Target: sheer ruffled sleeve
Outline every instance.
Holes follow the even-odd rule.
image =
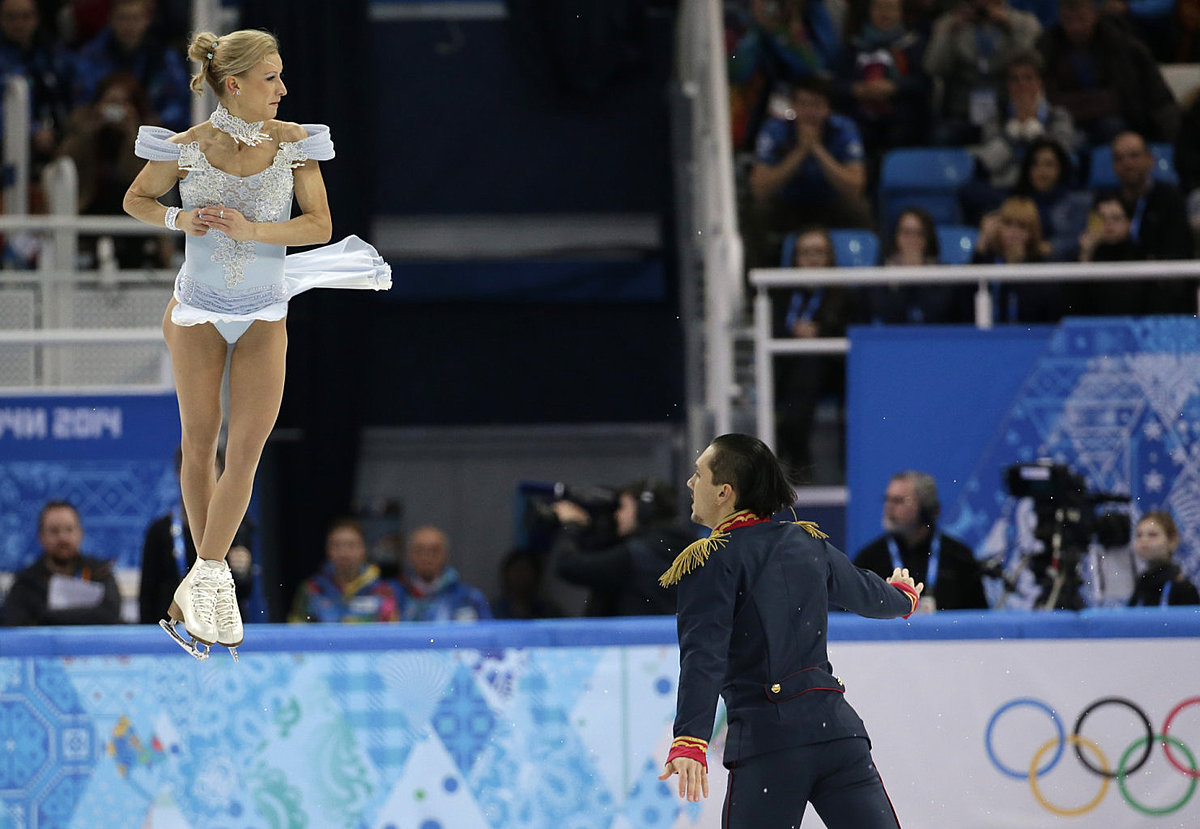
[[[330,130],[328,126],[320,124],[304,124],[304,129],[310,134],[296,143],[307,159],[325,161],[333,159],[335,155],[334,146],[330,136]]]
[[[180,158],[181,146],[168,140],[177,134],[163,127],[143,126],[139,127],[135,143],[135,153],[138,157],[151,161],[175,161]]]

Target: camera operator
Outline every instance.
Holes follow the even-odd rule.
[[[611,529],[606,528],[608,515],[597,514],[567,497],[554,503],[553,508],[560,525],[552,546],[553,568],[559,577],[571,583],[592,588],[585,614],[589,616],[629,616],[675,614],[675,588],[662,588],[657,579],[696,537],[678,521],[676,496],[668,484],[653,479],[635,481],[621,488],[611,505]]]
[[[888,579],[896,568],[907,569],[915,582],[924,582],[925,590],[920,600],[919,610],[987,609],[980,568],[971,549],[963,542],[942,532],[937,526],[940,510],[936,482],[928,473],[910,470],[893,474],[885,493],[882,522],[885,533],[859,550],[854,559],[857,565]]]

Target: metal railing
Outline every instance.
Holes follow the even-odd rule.
[[[1017,265],[981,265],[900,267],[755,269],[750,272],[750,282],[755,290],[754,323],[757,436],[769,445],[774,445],[776,428],[773,362],[777,355],[844,355],[849,349],[849,338],[835,337],[807,339],[775,338],[772,329],[771,289],[835,286],[976,284],[975,305],[975,326],[983,330],[992,327],[992,298],[989,286],[995,283],[1102,280],[1187,279],[1200,277],[1200,260],[1124,263],[1069,263]]]

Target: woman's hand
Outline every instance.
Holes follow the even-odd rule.
[[[176,226],[187,235],[192,236],[205,236],[209,227],[200,219],[199,213],[199,209],[195,210],[181,211],[176,218]]]
[[[208,228],[220,231],[236,241],[250,241],[254,239],[255,231],[255,223],[248,220],[236,209],[222,205],[217,205],[197,209],[201,222]]]

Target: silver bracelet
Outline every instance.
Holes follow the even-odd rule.
[[[173,206],[174,207],[168,207],[164,219],[164,223],[167,228],[174,230],[181,231],[182,229],[178,227],[177,220],[182,208]]]

